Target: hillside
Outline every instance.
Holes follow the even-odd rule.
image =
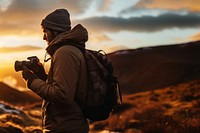
[[[113,63],[115,75],[118,77],[121,85],[122,91],[124,94],[128,94],[136,92],[149,91],[147,90],[157,89],[165,87],[179,83],[181,83],[195,79],[199,79],[200,77],[200,41],[196,41],[198,42],[193,42],[181,44],[161,46],[142,48],[131,50],[123,50],[112,53],[108,55]]]
[[[2,82],[0,82],[0,101],[3,101],[10,104],[15,105],[25,105],[27,104],[39,102],[41,99],[30,92],[29,92],[30,94],[19,91],[7,85]]]
[[[141,92],[135,94],[125,95],[123,97],[124,100],[122,106],[112,114],[108,120],[93,123],[90,128],[95,132],[105,130],[117,132],[122,133],[126,132],[127,133],[200,133],[200,80],[195,80],[197,81],[192,81],[167,87],[166,88],[158,89],[153,91]]]

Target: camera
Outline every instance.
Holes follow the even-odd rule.
[[[38,56],[33,56],[26,58],[29,60],[27,61],[17,61],[19,60],[15,61],[14,67],[16,72],[21,71],[22,71],[24,66],[25,66],[29,69],[35,72],[38,72],[39,70],[39,65],[40,63],[38,58],[36,57]]]

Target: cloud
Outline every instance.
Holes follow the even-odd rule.
[[[0,12],[0,28],[1,30],[0,35],[13,35],[24,36],[37,35],[42,33],[40,25],[41,21],[47,14],[51,12],[57,8],[63,7],[69,9],[72,19],[72,23],[76,22],[85,24],[89,30],[99,32],[103,31],[104,32],[117,32],[124,31],[147,32],[154,32],[163,30],[169,28],[195,28],[200,26],[200,16],[193,13],[185,15],[171,14],[168,13],[160,15],[156,17],[149,16],[135,17],[126,18],[114,17],[108,17],[104,16],[100,17],[95,17],[79,20],[75,20],[74,15],[83,13],[88,9],[90,5],[93,1],[91,0],[75,0],[77,1],[71,0],[33,0],[9,0],[11,2],[9,3],[4,4],[4,8],[6,4],[7,4],[6,10]],[[196,7],[196,5],[199,5],[199,0],[189,1],[183,0],[183,3],[177,0],[174,2],[173,0],[165,1],[164,0],[160,2],[157,0],[141,0],[132,8],[144,8],[153,8],[172,9],[178,7],[175,9],[188,9],[195,11],[199,6]],[[110,5],[114,1],[110,0],[100,0],[99,10],[108,10]],[[183,5],[188,5],[187,7]]]
[[[77,1],[71,0],[36,0],[12,0],[12,2],[9,7],[8,7],[6,12],[10,12],[23,14],[31,13],[32,16],[32,14],[39,15],[45,13],[47,13],[56,9],[57,8],[65,8],[70,11],[70,13],[74,14],[77,13],[83,13],[83,11],[87,10],[88,7],[92,1],[93,0],[75,0]],[[39,14],[34,14],[37,13]],[[29,15],[31,14],[27,14]]]
[[[140,8],[155,9],[159,9],[176,10],[186,10],[190,12],[200,12],[200,1],[198,0],[139,0],[137,4],[132,7],[135,8]]]
[[[0,3],[0,10],[3,11],[7,10],[7,9],[12,2],[12,0],[1,0]]]
[[[14,35],[28,35],[37,34],[41,32],[40,27],[41,20],[48,14],[58,8],[64,8],[68,9],[72,17],[77,14],[80,14],[87,10],[88,6],[90,6],[90,2],[93,0],[75,0],[77,1],[71,0],[9,0],[9,2],[2,2],[0,8],[0,28],[1,30],[0,35],[7,35],[5,34]]]
[[[79,14],[85,12],[89,7],[93,1],[91,0],[60,0],[60,4],[71,12],[73,13],[71,14]],[[53,0],[52,0],[50,1],[55,1]]]
[[[18,52],[29,51],[43,49],[39,47],[32,46],[26,45],[28,46],[24,46],[12,47],[1,47],[0,49],[0,53],[7,53]]]
[[[113,32],[126,31],[145,32],[153,32],[160,31],[165,29],[174,28],[195,28],[200,27],[200,16],[196,14],[179,15],[177,14],[163,14],[157,17],[150,16],[136,17],[127,18],[105,17],[95,17],[82,20],[82,23],[92,31],[101,32]]]
[[[40,6],[39,0],[33,0],[35,1],[27,0],[13,0],[13,1],[5,11],[1,11],[0,14],[0,26],[1,32],[0,34],[3,35],[9,34],[10,35],[25,35],[36,34],[38,33],[40,29],[40,25],[41,19],[45,16],[44,13],[49,9],[47,9],[41,5]],[[45,1],[47,0],[43,0]]]
[[[93,43],[99,43],[103,42],[112,41],[112,39],[107,36],[108,35],[97,33],[93,34],[89,34],[90,36],[89,37],[89,41]]]
[[[98,6],[99,9],[97,10],[101,11],[105,11],[109,10],[110,7],[112,3],[112,0],[102,0],[98,2],[98,3],[99,8]]]
[[[189,40],[193,41],[200,40],[200,31],[199,33],[195,33],[197,34],[191,36],[190,38],[189,36]]]

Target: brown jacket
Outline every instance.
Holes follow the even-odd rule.
[[[46,133],[52,132],[55,133],[62,133],[60,132],[67,133],[87,133],[89,129],[88,128],[88,124],[86,119],[85,119],[79,106],[75,101],[75,99],[85,99],[86,95],[87,83],[87,79],[86,66],[83,54],[79,49],[73,46],[66,44],[73,42],[77,42],[75,43],[83,46],[87,39],[87,30],[80,25],[78,25],[69,32],[60,35],[52,41],[52,43],[48,46],[47,51],[52,57],[51,60],[51,66],[48,75],[48,79],[46,83],[40,79],[34,79],[30,86],[31,91],[32,90],[44,99],[42,107],[42,122],[43,132]]]

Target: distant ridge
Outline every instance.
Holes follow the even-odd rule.
[[[157,46],[141,48],[136,49],[122,50],[111,53],[108,55],[113,63],[114,67],[114,71],[115,75],[119,78],[122,89],[122,92],[126,94],[157,89],[162,88],[179,83],[181,83],[195,79],[200,79],[200,40],[195,42],[191,42],[179,44],[161,46]]]
[[[0,101],[3,101],[10,104],[15,105],[21,105],[33,103],[39,102],[42,99],[37,98],[37,97],[30,94],[27,94],[23,92],[17,90],[9,86],[2,82],[0,82]]]

